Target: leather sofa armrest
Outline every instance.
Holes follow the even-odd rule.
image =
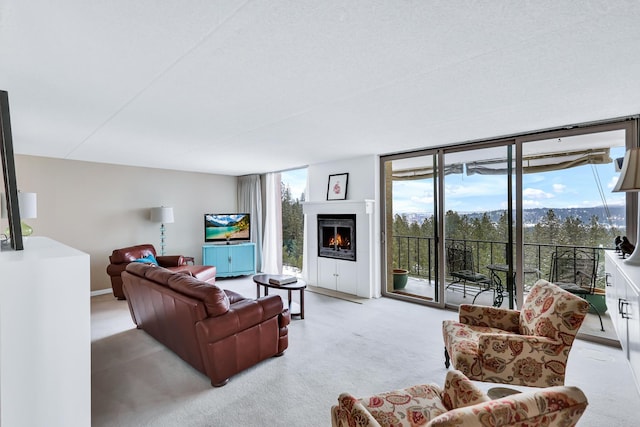
[[[289,310],[286,307],[279,316],[279,327],[282,328],[286,327],[290,324],[291,318]]]
[[[119,277],[121,274],[126,268],[127,264],[109,264],[107,267],[106,271],[109,276],[115,276]]]
[[[159,265],[166,268],[169,267],[175,267],[185,265],[187,264],[182,255],[172,255],[164,256],[157,256],[156,259]]]

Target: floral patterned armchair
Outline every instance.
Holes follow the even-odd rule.
[[[531,289],[520,311],[482,306],[461,305],[459,309],[459,321],[447,320],[443,322],[443,333],[445,348],[445,365],[448,369],[451,360],[455,369],[459,370],[472,380],[540,387],[558,386],[564,384],[567,360],[572,344],[590,305],[584,300],[541,278]]]
[[[589,401],[578,387],[558,386],[515,394],[492,401],[466,377],[460,371],[452,370],[447,373],[443,390],[437,385],[420,385],[359,399],[345,392],[338,397],[338,405],[331,407],[332,427],[353,427],[450,426],[488,426],[492,427],[509,426],[560,426],[565,427],[574,426],[586,409]]]

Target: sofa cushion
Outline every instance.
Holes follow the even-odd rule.
[[[164,286],[168,286],[168,283],[171,277],[172,277],[176,274],[168,269],[161,267],[154,268],[149,265],[145,272],[144,273],[144,277],[148,279]]]
[[[229,299],[224,291],[215,285],[203,282],[185,274],[178,273],[173,275],[168,282],[169,287],[177,292],[202,301],[205,305],[207,312],[210,317],[215,317],[228,312],[230,305]]]
[[[148,264],[138,263],[134,263],[132,262],[124,266],[124,270],[128,271],[128,272],[140,277],[146,277],[147,271],[156,269],[156,267],[152,265]]]

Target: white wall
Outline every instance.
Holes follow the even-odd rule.
[[[308,171],[309,193],[307,201],[312,202],[326,201],[329,175],[345,173],[349,173],[347,193],[347,200],[351,200],[358,201],[368,199],[377,200],[379,196],[379,172],[378,157],[373,155],[372,156],[358,157],[335,162],[317,164],[308,166]]]
[[[89,254],[91,258],[91,290],[111,289],[111,285],[106,270],[109,256],[113,249],[144,243],[152,243],[160,252],[160,224],[149,222],[149,208],[157,206],[173,206],[175,222],[166,226],[166,254],[181,254],[195,257],[197,262],[201,262],[201,247],[203,243],[203,214],[216,211],[231,212],[236,210],[237,177],[134,167],[29,156],[15,155],[17,182],[20,190],[37,193],[38,218],[24,221],[33,227],[35,235],[46,236]],[[1,230],[6,229],[8,222],[2,219]]]
[[[373,287],[380,287],[381,266],[380,255],[381,246],[380,219],[380,187],[379,156],[372,155],[348,159],[341,161],[317,164],[308,166],[308,191],[309,195],[307,201],[312,203],[325,202],[329,205],[344,203],[342,200],[326,201],[328,181],[329,175],[345,173],[349,173],[347,193],[347,201],[358,202],[366,200],[375,200],[373,219],[373,240],[367,243],[374,246],[368,267],[369,271],[368,276],[373,283]],[[314,270],[315,261],[309,258],[317,256],[316,242],[311,242],[308,237],[317,235],[313,221],[305,221],[305,258],[304,265],[310,270]],[[315,271],[304,272],[311,285],[315,283]],[[379,296],[379,290],[375,289],[373,293],[374,296]]]

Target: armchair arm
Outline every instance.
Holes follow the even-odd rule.
[[[519,323],[520,315],[520,310],[515,310],[491,307],[479,305],[462,304],[459,308],[459,321],[461,323],[473,326],[482,326],[495,328],[515,333],[519,333],[520,329]]]
[[[556,386],[514,394],[506,397],[470,406],[452,410],[433,419],[428,423],[429,427],[438,427],[468,425],[480,425],[483,420],[491,421],[493,427],[521,425],[547,425],[551,419],[562,420],[562,425],[575,426],[588,404],[587,398],[578,387]]]
[[[342,393],[338,398],[338,405],[331,407],[331,413],[332,427],[380,427],[379,423],[372,415],[362,404],[358,402],[358,399],[348,393]]]
[[[478,403],[485,402],[491,400],[485,393],[474,384],[461,372],[457,370],[452,370],[447,372],[442,397],[443,403],[448,410],[474,405]]]
[[[187,264],[184,259],[183,255],[168,255],[163,256],[156,256],[156,260],[157,260],[159,265],[163,267],[175,267]]]

